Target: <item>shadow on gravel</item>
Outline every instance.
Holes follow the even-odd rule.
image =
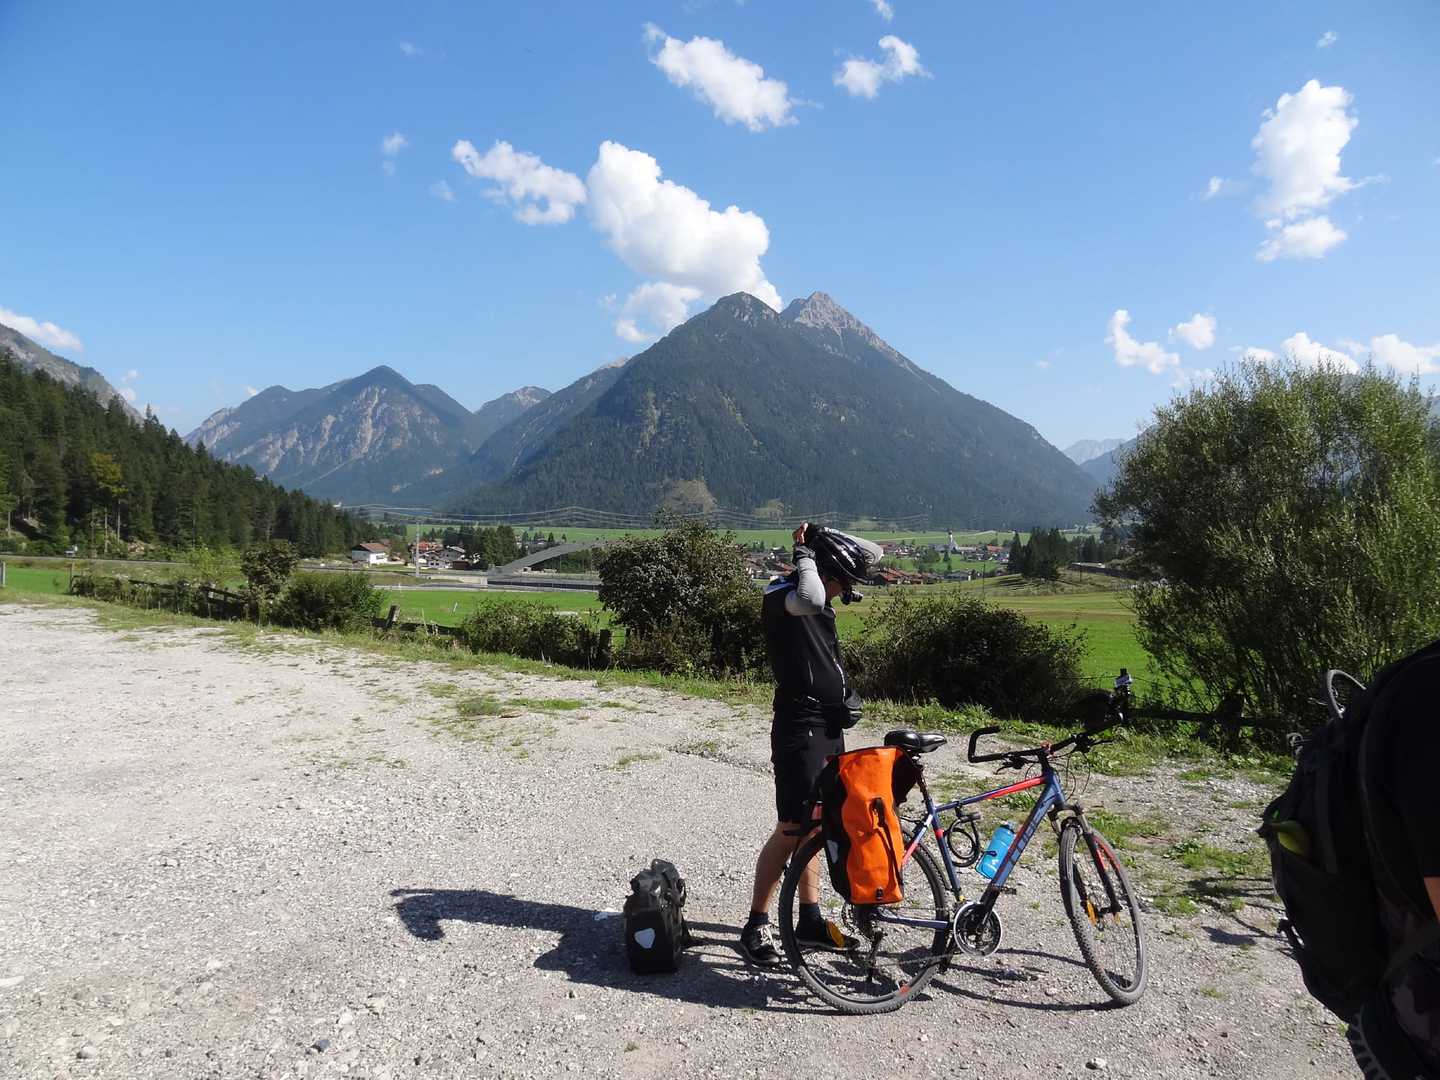
[[[1047,966],[1025,962],[1022,958],[1044,961],[1046,965],[1065,964],[1088,971],[1082,962],[1073,958],[1035,950],[1002,949],[994,955],[1009,959],[1006,967],[983,967],[964,964],[958,958],[934,980],[933,986],[972,1000],[1025,1009],[1050,1012],[1103,1011],[1120,1007],[1108,999],[1077,1002],[1049,999],[1035,1000],[1001,996],[1005,985],[1040,984],[1047,973]],[[957,976],[974,977],[965,983],[955,981]]]
[[[597,920],[595,910],[531,900],[484,890],[397,889],[392,891],[398,916],[412,935],[427,942],[444,939],[444,922],[465,922],[523,929],[557,931],[561,936],[557,946],[534,960],[537,969],[562,972],[574,982],[614,988],[709,1006],[813,1013],[814,1009],[796,981],[787,974],[760,975],[737,954],[738,928],[721,924],[690,922],[693,944],[686,952],[679,972],[673,975],[637,976],[629,970],[621,941],[621,917],[611,914]]]

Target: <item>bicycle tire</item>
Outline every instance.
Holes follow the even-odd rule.
[[[1099,856],[1092,854],[1079,821],[1073,817],[1062,823],[1059,847],[1059,870],[1061,897],[1083,958],[1098,984],[1112,1000],[1123,1005],[1134,1004],[1144,992],[1148,973],[1148,957],[1139,905],[1126,873],[1112,847],[1098,830],[1091,829]],[[1107,962],[1108,957],[1129,957],[1133,942],[1134,974],[1113,970],[1117,965]],[[1105,883],[1108,878],[1117,902],[1111,906]],[[1082,854],[1078,861],[1074,853],[1078,842]]]
[[[817,948],[800,942],[795,933],[799,883],[808,863],[818,858],[822,910],[848,934],[860,935],[854,908],[835,893],[824,863],[823,836],[818,830],[802,843],[786,868],[779,899],[779,932],[787,960],[800,979],[817,997],[840,1012],[857,1016],[895,1011],[926,986],[951,953],[949,931],[935,931],[927,943],[928,929],[889,926],[879,939],[870,939],[877,951],[885,933],[906,932],[918,944],[901,957],[876,951],[862,957],[860,949]],[[950,919],[950,898],[932,854],[923,845],[917,847],[901,874],[907,898],[899,906],[914,908],[920,918]],[[877,971],[876,958],[884,958],[884,971]],[[875,993],[864,992],[859,988],[875,986]]]

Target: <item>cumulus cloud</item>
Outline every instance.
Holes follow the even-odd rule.
[[[127,402],[132,405],[137,401],[137,392],[132,387],[122,387],[117,389],[117,393]]]
[[[888,23],[893,19],[894,15],[893,6],[886,0],[870,0],[876,12],[882,19]]]
[[[766,77],[762,66],[729,51],[722,41],[698,36],[684,42],[670,36],[652,23],[645,26],[645,40],[660,47],[649,57],[674,86],[690,89],[697,98],[711,106],[716,117],[729,124],[742,124],[752,131],[796,123],[790,111],[794,105],[785,82]]]
[[[760,215],[731,206],[720,212],[692,190],[662,177],[661,167],[654,157],[612,141],[605,141],[588,175],[589,213],[594,226],[610,248],[626,265],[651,281],[637,288],[626,300],[616,332],[633,341],[641,318],[662,333],[683,320],[693,302],[744,290],[777,309],[782,305],[779,293],[765,277],[760,261],[769,245],[769,231]]]
[[[416,44],[408,41],[400,41],[398,44],[399,50],[406,56],[410,58],[416,58],[423,55],[424,50]]]
[[[1355,352],[1367,352],[1378,363],[1390,367],[1403,374],[1428,375],[1440,374],[1440,342],[1427,346],[1412,344],[1401,339],[1396,334],[1386,334],[1371,338],[1368,345],[1347,342]]]
[[[1213,347],[1215,340],[1216,320],[1213,316],[1197,313],[1189,321],[1180,323],[1169,332],[1171,340],[1179,339],[1193,349],[1199,351]]]
[[[1273,351],[1253,346],[1246,346],[1242,352],[1241,359],[1264,363],[1273,361],[1278,358]]]
[[[410,145],[406,136],[397,131],[384,136],[381,141],[381,154],[386,157],[394,157]]]
[[[1298,362],[1303,366],[1313,368],[1324,365],[1331,366],[1338,366],[1349,372],[1359,372],[1359,364],[1348,354],[1342,350],[1326,346],[1313,340],[1304,332],[1298,332],[1281,342],[1282,355]]]
[[[525,224],[562,224],[572,219],[576,206],[585,202],[587,196],[584,183],[574,174],[547,165],[536,155],[515,150],[507,141],[498,140],[482,155],[468,140],[459,140],[452,149],[452,158],[472,176],[497,182],[500,186],[490,192],[493,197],[510,200],[515,206],[515,219]]]
[[[883,82],[899,82],[910,76],[929,77],[929,72],[920,64],[916,48],[891,34],[880,39],[879,44],[885,55],[881,61],[859,57],[848,59],[835,74],[833,80],[835,85],[843,88],[853,96],[875,99]]]
[[[453,202],[457,199],[454,192],[446,180],[440,180],[430,186],[429,193],[434,197],[442,201],[449,202]]]
[[[1264,263],[1281,258],[1320,258],[1346,239],[1346,234],[1321,213],[1338,197],[1361,185],[1342,174],[1341,155],[1359,121],[1347,111],[1354,99],[1342,86],[1324,87],[1313,78],[1294,94],[1282,94],[1273,109],[1268,110],[1251,144],[1257,155],[1252,171],[1269,185],[1254,204],[1270,234],[1255,256]]]
[[[26,315],[0,307],[0,324],[6,325],[47,348],[82,352],[84,347],[78,336],[50,321],[41,321]]]
[[[140,379],[140,374],[137,369],[132,369],[127,370],[120,380],[123,383],[130,383]]]
[[[1117,309],[1111,317],[1108,334],[1105,341],[1113,347],[1116,363],[1123,367],[1142,366],[1155,375],[1180,365],[1180,358],[1178,354],[1165,351],[1158,342],[1138,342],[1126,330],[1132,318],[1126,309]]]
[[[1321,215],[1285,225],[1277,219],[1272,219],[1266,223],[1271,232],[1256,253],[1257,260],[1267,263],[1281,258],[1302,259],[1319,259],[1346,239],[1347,234],[1332,223],[1327,216]]]
[[[248,397],[252,397],[257,395],[260,392],[258,388],[246,385],[244,389]]]
[[[1316,41],[1316,48],[1321,49],[1325,49],[1331,47],[1338,41],[1339,35],[1332,30],[1328,30]]]

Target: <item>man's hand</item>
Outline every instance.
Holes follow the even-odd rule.
[[[792,534],[793,539],[796,544],[804,544],[807,531],[809,527],[809,522],[803,522]]]

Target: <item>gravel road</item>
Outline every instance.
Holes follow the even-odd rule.
[[[1352,1069],[1337,1023],[1303,996],[1294,966],[1272,938],[1274,913],[1261,898],[1232,913],[1205,906],[1193,917],[1149,916],[1152,975],[1146,998],[1129,1009],[1112,1009],[1083,966],[1060,905],[1052,862],[1030,855],[1017,873],[1020,895],[1004,898],[1005,948],[985,961],[958,964],[898,1015],[854,1019],[826,1013],[790,976],[750,971],[733,947],[746,910],[752,857],[773,813],[764,714],[655,690],[401,661],[274,633],[247,645],[218,629],[106,629],[85,609],[7,604],[0,611],[0,1077],[198,1077],[742,1076],[1191,1077],[1278,1078],[1350,1076]],[[673,858],[687,877],[698,942],[678,976],[637,978],[625,969],[616,916],[632,875],[653,856]],[[1163,774],[1093,784],[1086,802],[1166,803],[1191,788]],[[932,770],[962,772],[963,748],[952,744],[930,759]],[[1242,831],[1246,815],[1214,810],[1216,826]],[[852,746],[878,740],[879,732],[859,730]]]

